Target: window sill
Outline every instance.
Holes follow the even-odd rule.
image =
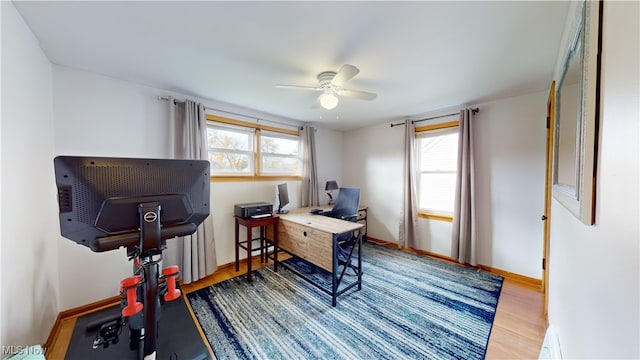
[[[281,176],[211,176],[210,179],[211,182],[242,182],[279,181],[299,181],[303,180],[301,176],[288,176],[285,175]]]
[[[419,212],[418,215],[419,218],[423,218],[427,219],[440,221],[451,222],[453,221],[453,217],[450,215],[429,213]]]

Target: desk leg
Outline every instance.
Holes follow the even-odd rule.
[[[252,255],[251,257],[252,251],[252,229],[251,225],[246,227],[247,231],[247,281],[250,282],[252,281]]]
[[[239,224],[237,219],[235,219],[235,271],[238,272],[239,270]]]
[[[260,226],[260,262],[263,263],[265,262],[265,245],[266,229],[266,225],[262,226]]]
[[[338,251],[337,246],[337,235],[333,233],[332,238],[332,294],[331,292],[332,300],[332,307],[336,307],[336,294],[338,285],[337,281],[338,267],[338,260],[337,255]]]
[[[273,249],[274,255],[274,272],[278,272],[278,224],[279,220],[276,220],[273,224],[273,243],[274,251]]]
[[[362,262],[361,258],[362,258],[361,254],[363,238],[362,231],[359,231],[359,234],[357,242],[358,250],[357,254],[358,256],[358,290],[362,290],[362,273],[363,271],[362,266]]]

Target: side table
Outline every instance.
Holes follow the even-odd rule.
[[[277,271],[278,262],[277,257],[277,252],[278,246],[277,242],[278,232],[278,224],[279,218],[276,216],[272,216],[260,218],[245,218],[234,216],[235,220],[235,270],[239,272],[239,249],[242,248],[246,250],[247,254],[247,281],[252,282],[252,257],[251,255],[253,250],[260,250],[260,259],[261,263],[268,259],[268,248],[270,242],[274,247],[274,271]],[[240,242],[239,233],[239,228],[242,224],[246,229],[246,240]],[[273,225],[273,239],[267,239],[267,226]],[[252,229],[256,227],[260,227],[260,236],[254,239]],[[255,240],[259,242],[258,248],[252,249],[252,244]]]

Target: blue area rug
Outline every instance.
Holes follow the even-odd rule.
[[[276,273],[269,267],[255,271],[253,283],[247,283],[244,275],[186,295],[218,359],[470,359],[484,358],[502,284],[502,277],[386,247],[365,243],[363,247],[363,268],[362,291],[351,290],[338,297],[336,307],[331,307],[331,297],[283,267]],[[288,264],[315,277],[326,277],[325,273],[292,258]]]

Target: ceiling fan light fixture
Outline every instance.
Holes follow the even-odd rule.
[[[317,97],[316,97],[312,106],[314,108],[322,107],[323,109],[330,110],[335,108],[338,104],[338,96],[370,101],[375,99],[377,95],[373,93],[357,90],[346,89],[342,86],[346,83],[360,72],[358,68],[352,65],[344,64],[338,72],[332,71],[326,71],[322,72],[317,75],[318,85],[314,86],[282,85],[276,85],[276,87],[284,88],[308,90],[313,91],[319,91],[323,92]]]
[[[320,104],[324,109],[330,110],[336,107],[338,103],[338,99],[333,93],[327,92],[323,94],[319,97]]]

